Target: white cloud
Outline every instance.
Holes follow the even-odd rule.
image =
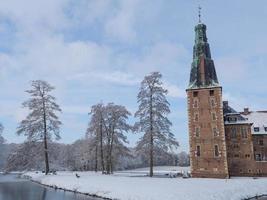
[[[64,6],[67,2],[64,0],[56,0],[58,1],[50,0],[43,1],[29,0],[24,1],[16,0],[11,0],[7,1],[0,1],[0,11],[1,15],[9,19],[16,24],[17,28],[24,32],[32,33],[40,30],[44,31],[48,29],[57,30],[62,27],[66,26],[67,22],[64,13]]]
[[[171,84],[167,82],[164,82],[164,86],[168,91],[168,96],[176,98],[186,98],[186,94],[184,89],[182,89],[175,85]]]
[[[134,26],[135,24],[135,14],[139,0],[122,0],[118,2],[119,5],[113,16],[107,20],[105,27],[105,30],[108,36],[113,37],[124,42],[132,42],[135,38],[136,40],[136,31]]]
[[[117,71],[113,71],[115,72],[107,73],[108,72],[98,73],[94,74],[95,77],[100,79],[106,81],[113,83],[122,85],[126,85],[130,86],[139,84],[141,80],[142,79],[140,79],[136,77],[131,74],[123,72]]]

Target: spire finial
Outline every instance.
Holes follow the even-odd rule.
[[[198,11],[199,23],[201,23],[201,9],[202,9],[200,5],[198,7]]]

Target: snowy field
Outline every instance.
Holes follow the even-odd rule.
[[[206,179],[190,178],[186,179],[180,178],[154,178],[144,177],[143,175],[147,173],[148,169],[139,169],[120,172],[117,172],[113,175],[103,175],[99,173],[91,172],[77,172],[80,176],[80,178],[75,177],[76,172],[59,172],[55,175],[45,175],[41,173],[29,172],[25,173],[25,175],[30,176],[34,180],[46,185],[55,186],[66,189],[113,199],[130,200],[201,200],[239,200],[261,194],[267,194],[267,178],[260,178],[256,179],[250,178],[216,179]],[[158,167],[155,171],[156,174],[163,174],[173,172],[175,171],[188,170],[188,168],[166,167]],[[138,176],[135,175],[139,172]]]

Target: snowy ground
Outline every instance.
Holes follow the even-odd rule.
[[[46,185],[56,186],[62,188],[68,189],[99,196],[113,199],[130,200],[173,200],[177,199],[186,200],[239,200],[261,194],[267,194],[267,178],[261,178],[257,179],[249,178],[217,179],[203,179],[191,178],[187,179],[179,178],[153,178],[138,176],[138,177],[132,175],[141,172],[140,175],[147,173],[147,169],[139,169],[115,173],[114,175],[103,175],[99,173],[91,172],[77,172],[81,177],[76,179],[75,172],[58,172],[57,175],[48,175],[46,176],[40,173],[30,172],[24,174],[33,178],[32,179]],[[186,168],[172,168],[160,167],[156,169],[156,173],[160,174],[163,173],[184,170],[189,170]]]

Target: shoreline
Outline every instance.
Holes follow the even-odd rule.
[[[262,195],[257,195],[253,197],[250,197],[242,200],[254,200],[258,199],[261,200],[262,198],[266,198],[267,200],[267,194],[260,194]]]
[[[113,199],[105,197],[102,197],[95,194],[86,193],[74,190],[72,190],[56,186],[57,185],[48,185],[32,179],[32,177],[26,175],[20,174],[22,175],[21,177],[30,181],[37,184],[42,186],[45,187],[51,188],[55,190],[61,190],[65,192],[71,192],[77,194],[79,194],[90,197],[97,198],[100,200],[102,199],[105,200],[113,200]]]
[[[28,180],[34,183],[42,186],[45,187],[51,188],[55,190],[60,190],[66,192],[71,192],[76,194],[80,194],[88,197],[98,198],[99,200],[103,199],[101,200],[115,200],[110,198],[109,198],[96,195],[97,194],[84,193],[79,191],[73,190],[68,189],[56,186],[57,185],[52,185],[44,184],[38,181],[32,179],[32,177],[25,175],[21,174],[22,176],[20,177]]]

